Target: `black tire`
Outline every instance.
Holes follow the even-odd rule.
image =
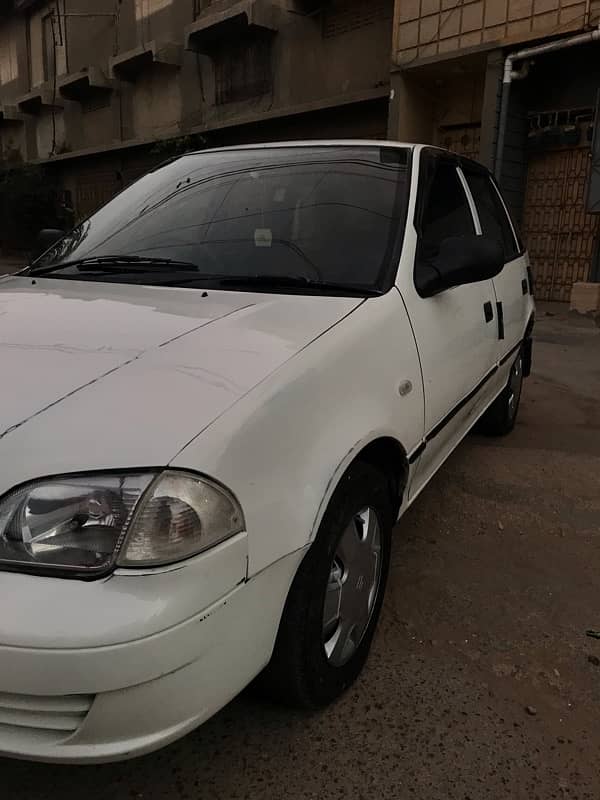
[[[346,472],[332,498],[322,521],[315,541],[306,555],[295,577],[286,602],[271,662],[257,681],[261,693],[274,701],[302,708],[317,708],[331,703],[351,685],[360,673],[368,655],[382,605],[389,566],[392,528],[395,520],[390,485],[384,474],[369,464],[357,462]],[[339,542],[350,524],[365,508],[374,509],[379,527],[381,546],[381,563],[378,586],[369,621],[362,638],[348,661],[341,666],[333,666],[327,658],[323,637],[323,615],[326,592],[332,566]]]
[[[521,349],[512,365],[507,384],[502,392],[487,410],[478,422],[476,430],[484,435],[491,436],[505,436],[513,430],[516,424],[522,391],[523,377],[523,353]]]

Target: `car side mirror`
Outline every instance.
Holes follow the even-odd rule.
[[[63,230],[56,228],[46,228],[39,231],[35,244],[35,255],[37,256],[42,254],[58,241],[64,237],[65,233]]]
[[[442,241],[436,256],[428,260],[419,261],[416,273],[417,290],[422,297],[432,296],[453,287],[491,279],[500,273],[504,265],[504,254],[501,242],[484,236],[467,235],[446,238]]]

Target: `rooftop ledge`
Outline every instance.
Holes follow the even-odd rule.
[[[206,54],[210,54],[214,46],[225,40],[256,33],[274,34],[278,31],[280,11],[270,0],[241,0],[224,9],[210,6],[200,13],[195,22],[185,28],[185,49]]]
[[[98,94],[112,91],[114,87],[112,83],[100,68],[93,66],[89,66],[80,71],[63,76],[58,81],[58,91],[62,97],[72,101],[81,102],[91,96]]]
[[[50,82],[46,82],[28,92],[17,99],[17,111],[27,114],[39,114],[43,108],[63,108],[63,103],[58,93]]]
[[[109,63],[111,73],[124,80],[135,81],[139,74],[154,64],[175,68],[181,67],[182,59],[182,47],[175,42],[161,42],[153,40],[111,58]]]

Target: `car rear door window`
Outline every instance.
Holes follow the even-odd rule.
[[[447,238],[475,234],[474,222],[465,192],[454,162],[436,158],[431,160],[426,168],[429,174],[426,173],[422,211],[419,226],[421,253],[425,250],[428,256],[436,255],[442,241]]]
[[[505,263],[517,257],[520,251],[519,245],[515,238],[512,226],[500,197],[489,175],[482,171],[466,169],[464,173],[478,213],[483,235],[501,242],[504,250]]]

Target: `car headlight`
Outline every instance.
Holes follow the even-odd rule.
[[[144,567],[171,563],[191,557],[240,532],[245,527],[242,512],[235,498],[222,487],[205,478],[181,472],[166,471],[160,474],[104,474],[59,478],[31,483],[8,494],[0,503],[0,566],[21,570],[93,576],[110,570],[113,566]]]

